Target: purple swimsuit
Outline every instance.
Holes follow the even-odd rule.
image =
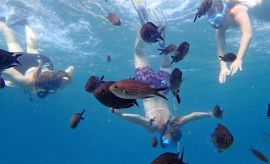
[[[151,67],[147,66],[145,67],[139,67],[135,69],[135,78],[136,80],[140,80],[151,85],[155,88],[160,88],[169,87],[169,83],[168,83],[170,76],[171,75],[167,72],[163,71],[159,71],[158,73],[154,73],[153,69]]]

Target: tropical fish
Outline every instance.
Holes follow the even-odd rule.
[[[178,47],[174,53],[173,57],[172,55],[171,58],[172,56],[172,60],[171,64],[175,62],[178,62],[184,59],[184,58],[187,54],[189,50],[190,45],[189,44],[189,43],[185,41],[181,43]]]
[[[4,79],[0,76],[0,89],[3,89],[5,87],[5,83]]]
[[[171,44],[166,47],[167,48],[161,49],[157,49],[161,51],[160,55],[165,54],[166,55],[175,51],[177,47],[175,44]]]
[[[213,114],[215,118],[221,119],[223,116],[222,115],[223,111],[220,107],[219,105],[216,105],[213,110]]]
[[[72,117],[70,121],[70,128],[74,129],[75,128],[77,127],[81,119],[82,120],[86,118],[82,117],[82,116],[86,110],[84,110],[80,113],[75,113]]]
[[[135,105],[139,107],[138,103],[137,103],[136,99],[125,99],[115,96],[109,89],[111,85],[115,83],[114,81],[109,81],[102,84],[94,90],[93,94],[100,103],[110,108],[115,109],[129,108]]]
[[[103,83],[106,83],[103,81],[104,77],[103,75],[101,78],[100,78],[96,76],[91,76],[87,81],[85,87],[85,89],[86,91],[91,93],[92,92]]]
[[[151,144],[153,148],[156,148],[158,144],[158,141],[156,137],[153,137],[151,141]]]
[[[223,152],[226,149],[232,145],[233,141],[233,137],[232,135],[226,127],[221,124],[218,124],[213,133],[211,136],[212,141],[218,150],[219,152]]]
[[[109,55],[108,54],[106,60],[107,58],[107,62],[110,62],[111,60],[111,56]]]
[[[220,57],[222,61],[227,62],[231,62],[236,61],[234,60],[238,57],[233,53],[228,53],[223,56],[218,56]]]
[[[151,22],[148,22],[146,23],[141,27],[140,32],[141,37],[145,42],[150,43],[154,43],[159,41],[160,40],[164,40],[161,34],[162,34],[162,33],[164,29],[164,26],[160,31],[157,26]]]
[[[168,89],[168,87],[160,88],[152,88],[151,85],[141,81],[137,80],[128,79],[126,80],[122,80],[117,82],[110,86],[110,91],[117,96],[126,99],[140,99],[149,98],[155,96],[155,95],[165,99],[167,100],[167,98],[163,95],[158,92]]]
[[[184,151],[184,146],[182,152],[180,159],[179,156],[179,151],[177,154],[168,152],[162,154],[152,161],[152,164],[185,164],[187,163],[183,161]]]
[[[195,15],[194,22],[195,22],[197,18],[199,18],[207,13],[210,8],[212,4],[212,0],[204,0],[200,5],[198,9],[198,10]]]
[[[119,18],[116,14],[112,13],[108,13],[108,16],[106,17],[111,23],[112,24],[116,26],[120,26],[121,24],[121,22]]]
[[[181,84],[183,80],[182,79],[182,71],[180,69],[176,68],[172,71],[172,72],[170,76],[170,88],[174,96],[174,98],[175,96],[179,105],[181,101],[179,94],[179,89]]]
[[[254,150],[251,146],[251,149],[250,149],[253,154],[259,159],[264,162],[268,163],[268,159],[266,157],[263,153],[255,149]]]
[[[4,70],[5,69],[7,69],[14,66],[20,65],[19,60],[18,62],[18,57],[24,54],[18,53],[10,52],[0,49],[0,72]]]
[[[268,104],[268,105],[267,118],[270,119],[270,104]]]

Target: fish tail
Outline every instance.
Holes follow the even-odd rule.
[[[135,100],[134,104],[139,108],[140,108],[140,107],[137,101]]]
[[[85,109],[80,113],[80,117],[83,118],[82,116],[85,112],[86,110]]]
[[[168,87],[165,87],[163,88],[154,89],[156,90],[155,96],[156,95],[160,97],[166,99],[164,100],[168,100],[167,97],[160,93],[158,92],[163,91],[168,89]]]

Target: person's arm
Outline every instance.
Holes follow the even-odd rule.
[[[216,35],[217,47],[218,57],[220,65],[219,82],[221,83],[225,83],[226,79],[226,77],[229,73],[229,70],[226,63],[224,61],[220,60],[220,57],[218,56],[223,56],[224,52],[225,40],[225,34],[226,32],[224,28],[223,28],[216,30]]]
[[[181,127],[187,123],[192,121],[199,120],[205,118],[212,117],[212,115],[213,117],[212,112],[207,113],[205,112],[194,112],[190,114],[182,117],[178,117],[173,120],[173,123],[180,127]]]
[[[148,119],[137,114],[132,114],[122,113],[118,111],[117,112],[116,110],[115,115],[122,119],[126,120],[131,123],[134,124],[139,125],[144,127],[148,130],[150,131],[154,131],[158,130],[158,127],[154,120]]]
[[[242,35],[240,45],[237,54],[237,59],[231,64],[230,69],[230,74],[233,75],[237,72],[238,68],[241,72],[242,70],[242,60],[250,44],[252,37],[252,30],[250,20],[247,12],[248,8],[247,7],[243,5],[239,5],[239,12],[235,16],[235,20],[240,27],[240,28]]]

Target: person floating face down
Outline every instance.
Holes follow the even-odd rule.
[[[225,36],[226,30],[230,27],[235,26],[239,26],[242,34],[240,41],[240,44],[238,49],[237,56],[236,60],[231,64],[228,69],[227,63],[219,59],[220,67],[221,69],[219,75],[219,82],[224,84],[226,80],[226,76],[230,75],[234,75],[238,70],[242,71],[242,60],[244,56],[248,49],[252,36],[252,30],[250,20],[248,13],[248,7],[255,6],[255,3],[259,4],[262,1],[260,0],[213,0],[212,4],[207,14],[208,16],[208,21],[212,27],[216,29],[216,35],[218,55],[222,57],[225,53],[225,45],[226,41]]]
[[[23,51],[21,47],[16,40],[11,28],[9,28],[5,22],[0,22],[0,30],[2,30],[6,39],[7,44],[8,48],[8,51],[13,52],[18,52],[24,54],[18,58],[20,65],[7,69],[2,73],[9,77],[14,81],[20,86],[26,90],[36,94],[39,98],[43,98],[51,94],[55,93],[57,89],[61,89],[65,87],[71,80],[74,70],[73,66],[68,67],[65,71],[54,71],[52,62],[49,58],[43,55],[39,54],[39,53],[36,47],[36,38],[34,33],[32,29],[29,25],[25,25],[26,36],[27,48],[27,53],[23,53]]]
[[[187,123],[196,120],[204,118],[213,117],[212,112],[194,112],[190,114],[183,116],[173,116],[169,109],[168,101],[163,98],[156,96],[152,97],[143,99],[144,112],[144,116],[137,114],[122,113],[121,111],[115,110],[114,114],[120,118],[126,120],[131,123],[145,127],[148,131],[153,132],[160,132],[161,147],[175,147],[180,140],[182,135],[180,129]],[[156,88],[160,88],[169,87],[169,82],[171,71],[171,67],[170,60],[168,55],[161,55],[161,65],[160,69],[157,74],[150,66],[148,62],[148,57],[145,53],[145,43],[138,34],[135,44],[135,53],[134,57],[135,69],[135,79],[140,80],[153,86]],[[144,18],[149,16],[146,11]],[[142,4],[137,4],[138,6]],[[162,17],[158,19],[163,19]],[[169,92],[164,92],[165,94]]]

